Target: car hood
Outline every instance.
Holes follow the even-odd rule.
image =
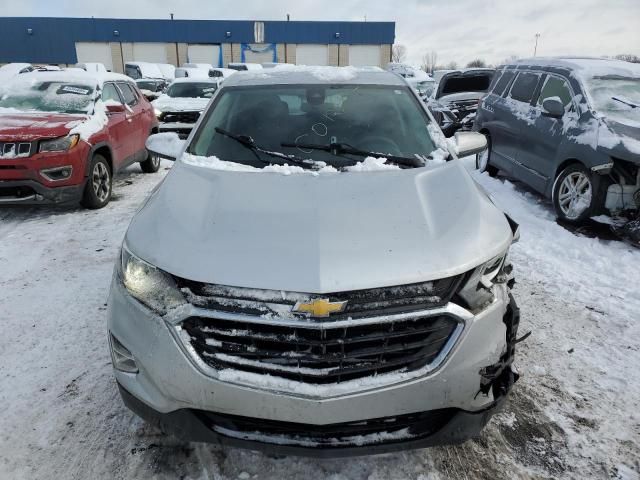
[[[630,121],[620,121],[604,118],[600,125],[598,133],[598,148],[604,151],[607,155],[629,161],[640,166],[640,124]]]
[[[166,95],[162,95],[156,100],[152,102],[153,106],[163,112],[168,111],[176,112],[185,111],[203,111],[211,99],[203,98],[188,98],[170,97]]]
[[[178,163],[131,222],[125,241],[132,254],[174,275],[196,281],[242,287],[320,293],[399,285],[448,277],[465,272],[504,252],[512,242],[512,233],[505,216],[478,187],[457,159],[443,166],[408,170],[322,174],[291,174],[220,171]]]
[[[62,136],[68,134],[71,129],[88,118],[86,115],[21,113],[0,113],[0,141],[4,141],[18,138],[22,140],[35,140],[41,138],[52,138]]]

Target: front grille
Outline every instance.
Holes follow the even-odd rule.
[[[14,198],[19,199],[32,196],[36,193],[32,188],[27,186],[5,187],[0,187],[0,198]]]
[[[413,438],[423,438],[438,432],[458,413],[456,409],[441,409],[431,411],[358,421],[321,425],[286,422],[199,411],[194,412],[209,429],[230,437],[248,440],[258,440],[265,443],[272,443],[296,446],[335,448],[353,445],[361,446],[380,443],[392,443]]]
[[[30,156],[32,144],[29,142],[0,142],[0,158],[7,158],[26,157]]]
[[[458,320],[448,315],[407,317],[401,316],[373,323],[353,321],[349,322],[295,322],[291,324],[278,324],[204,317],[189,317],[180,324],[187,338],[197,355],[209,366],[216,369],[231,369],[261,374],[266,374],[307,383],[318,384],[335,383],[397,371],[411,371],[432,363],[440,353],[458,325]]]
[[[181,112],[164,112],[160,115],[159,120],[166,123],[195,123],[198,121],[201,111],[183,111]]]
[[[295,292],[285,292],[278,290],[264,290],[245,288],[240,288],[196,282],[174,277],[177,284],[189,302],[198,307],[212,310],[252,315],[266,315],[286,317],[293,317],[292,310],[297,302],[308,302],[315,299],[327,299],[331,302],[348,302],[343,312],[331,315],[328,320],[338,320],[386,315],[436,308],[447,304],[459,286],[462,276],[456,276],[433,281],[396,286],[322,294],[306,294]]]

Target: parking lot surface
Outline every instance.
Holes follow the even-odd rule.
[[[521,374],[504,412],[494,417],[479,439],[460,446],[338,460],[323,460],[289,457],[269,457],[259,453],[199,444],[184,444],[143,423],[122,405],[112,373],[106,334],[105,304],[113,267],[128,221],[171,165],[166,161],[157,175],[143,175],[136,164],[116,178],[113,201],[102,210],[92,211],[66,207],[21,207],[0,209],[0,316],[4,333],[0,337],[0,403],[4,406],[0,421],[0,479],[68,478],[137,478],[226,479],[270,478],[385,479],[493,479],[568,478],[639,479],[640,443],[640,290],[636,282],[640,251],[620,242],[577,235],[556,224],[550,204],[511,182],[474,173],[475,178],[522,227],[522,239],[511,251],[518,281],[515,290],[522,312],[521,335],[531,330],[531,336],[518,345],[517,365]]]

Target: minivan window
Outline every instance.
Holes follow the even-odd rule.
[[[492,90],[494,94],[501,96],[503,95],[506,89],[515,75],[514,71],[506,70],[502,75],[496,83],[494,88]]]
[[[222,129],[237,136],[249,137],[263,149],[339,166],[351,165],[365,158],[294,146],[286,147],[281,144],[314,145],[346,144],[353,148],[388,155],[424,159],[437,149],[428,131],[429,119],[408,87],[356,85],[287,85],[283,86],[256,86],[224,89],[191,143],[188,152],[192,154],[245,164],[261,168],[268,156],[257,159],[258,154],[215,128]]]
[[[142,78],[141,72],[139,68],[140,67],[138,67],[134,65],[125,65],[125,74],[130,77],[134,79],[137,79]]]
[[[530,103],[531,101],[540,76],[541,75],[529,72],[520,72],[514,82],[510,93],[510,97],[521,102]]]
[[[537,105],[541,107],[545,99],[553,97],[558,97],[566,108],[572,103],[572,94],[566,82],[561,78],[549,75],[546,80],[538,99]]]

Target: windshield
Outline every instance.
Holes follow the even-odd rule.
[[[173,83],[166,92],[169,97],[190,98],[211,98],[217,89],[217,84],[208,82],[181,82],[177,83]]]
[[[0,88],[0,108],[12,108],[23,111],[33,111],[56,112],[73,114],[78,113],[91,113],[94,97],[94,86],[78,83],[54,81],[35,81],[33,82],[14,82]]]
[[[163,84],[163,82],[159,81],[137,81],[136,83],[139,88],[141,89],[148,90],[154,92],[160,90]]]
[[[606,77],[593,77],[586,82],[588,91],[596,111],[612,119],[640,121],[640,78]],[[639,105],[635,107],[632,105]]]
[[[205,118],[188,150],[190,154],[261,167],[272,160],[262,152],[253,151],[223,132],[250,137],[255,144],[272,153],[277,152],[310,160],[323,162],[336,167],[348,166],[363,161],[363,157],[344,152],[357,150],[377,153],[376,157],[393,156],[424,160],[437,149],[428,131],[429,120],[408,87],[359,85],[290,85],[286,86],[260,86],[225,89]],[[316,146],[342,145],[330,151],[323,151]]]

